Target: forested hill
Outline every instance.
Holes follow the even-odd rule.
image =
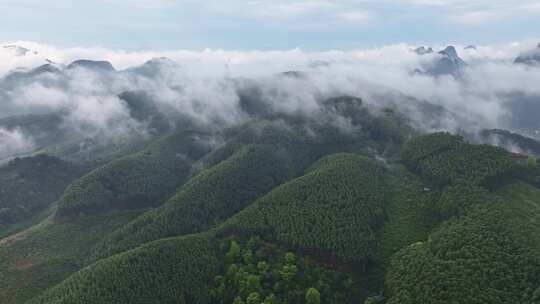
[[[535,139],[502,130],[483,131],[476,143],[446,132],[428,133],[415,129],[408,118],[394,109],[370,108],[358,98],[347,96],[322,100],[317,116],[277,113],[245,98],[240,102],[253,119],[224,129],[209,128],[187,121],[158,129],[131,149],[106,151],[107,158],[91,163],[46,155],[52,148],[47,146],[28,158],[16,159],[0,168],[0,303],[4,304],[153,304],[173,303],[230,304],[286,304],[355,303],[376,304],[456,303],[463,304],[507,303],[540,304],[540,167],[536,160],[539,144]],[[144,108],[145,100],[127,96],[130,105]],[[504,148],[507,143],[520,143],[519,153]],[[494,137],[503,138],[501,146],[488,145]]]

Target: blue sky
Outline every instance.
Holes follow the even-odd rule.
[[[505,1],[501,0],[342,0],[288,0],[209,0],[205,1],[183,0],[1,0],[0,41],[29,40],[66,47],[83,46],[97,46],[130,50],[146,50],[222,48],[232,50],[279,50],[297,48],[316,51],[334,49],[346,50],[406,42],[413,44],[489,44],[538,38],[540,26],[540,0]]]

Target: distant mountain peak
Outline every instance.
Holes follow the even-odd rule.
[[[177,62],[169,58],[165,57],[156,57],[149,60],[142,65],[144,67],[162,67],[179,68],[180,66]]]
[[[177,65],[177,63],[173,60],[167,57],[155,57],[145,62],[148,63],[153,63],[168,64]]]
[[[515,59],[514,64],[523,64],[527,65],[534,66],[540,65],[540,42],[534,49],[527,52],[521,54]]]
[[[157,77],[172,70],[177,70],[182,67],[175,61],[169,58],[165,57],[157,57],[149,60],[144,63],[144,64],[130,68],[127,71],[135,74],[142,75],[146,77]]]
[[[49,61],[48,62],[47,64],[44,64],[33,69],[32,72],[37,74],[42,73],[56,73],[60,72],[60,69],[53,63]]]
[[[455,47],[451,45],[438,53],[443,56],[444,56],[443,60],[446,58],[450,60],[454,64],[457,69],[461,68],[467,65],[466,62],[461,59],[458,54]]]
[[[467,50],[477,50],[477,47],[473,45],[468,45],[468,46],[464,48]]]
[[[417,48],[413,51],[419,55],[421,55],[430,54],[434,52],[433,48],[429,47],[422,46]]]
[[[439,52],[439,54],[444,55],[448,57],[453,59],[458,58],[459,58],[458,54],[454,46],[450,45],[451,46],[448,46],[443,50]]]
[[[38,77],[49,74],[62,75],[61,66],[54,64],[50,63],[46,63],[41,65],[34,68],[18,68],[9,72],[3,80],[7,83],[15,84],[19,84],[36,80],[34,77]]]
[[[106,61],[98,61],[83,59],[79,60],[77,60],[73,62],[67,66],[67,69],[83,68],[93,70],[105,71],[109,71],[110,72],[115,71],[115,69],[110,62]]]
[[[454,46],[451,45],[438,52],[436,57],[428,63],[424,64],[424,71],[417,69],[413,72],[416,74],[428,74],[434,76],[451,75],[456,76],[460,75],[463,68],[467,66],[467,63],[460,58]],[[420,52],[425,49],[419,48]],[[415,50],[418,54],[419,52]]]

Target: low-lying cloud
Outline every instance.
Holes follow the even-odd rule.
[[[255,51],[247,52],[218,50],[190,51],[132,52],[99,48],[61,48],[29,42],[16,42],[12,43],[32,50],[23,57],[8,49],[0,49],[0,73],[5,77],[0,83],[0,118],[16,114],[61,113],[66,126],[85,136],[125,136],[131,134],[143,134],[147,131],[145,123],[133,118],[124,100],[118,96],[126,91],[144,91],[153,99],[158,110],[165,115],[181,115],[210,126],[221,128],[243,122],[251,118],[239,106],[241,93],[256,88],[257,95],[276,112],[308,115],[318,112],[321,99],[344,95],[359,96],[372,106],[394,106],[412,115],[419,127],[453,130],[463,128],[514,128],[515,117],[509,117],[508,102],[516,94],[540,101],[540,68],[513,64],[514,59],[520,54],[536,47],[536,41],[522,42],[472,48],[457,47],[459,54],[468,64],[459,77],[445,75],[437,77],[414,72],[420,67],[439,59],[438,53],[421,56],[412,51],[416,46],[404,44],[352,51],[305,52],[298,49],[286,51]],[[25,149],[32,141],[19,132],[0,129],[0,154]],[[440,117],[437,126],[426,124],[422,116],[414,117],[414,108],[420,101],[441,106],[454,115]],[[65,70],[66,65],[77,59],[105,60],[111,62],[118,72],[107,72],[77,68]],[[13,71],[24,72],[51,61],[62,73],[49,72],[26,78],[13,80]],[[153,58],[161,58],[141,66]]]
[[[34,146],[33,142],[21,131],[17,129],[11,130],[7,130],[0,127],[0,160],[19,154],[24,153],[30,152]]]

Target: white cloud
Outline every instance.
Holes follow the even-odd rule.
[[[104,2],[111,4],[120,4],[135,7],[146,9],[165,9],[171,7],[180,1],[174,0],[98,0]]]
[[[344,12],[339,14],[338,17],[344,20],[357,23],[365,23],[370,21],[373,17],[372,13],[366,11],[354,10],[356,11],[352,11]]]
[[[456,22],[464,24],[482,24],[488,22],[493,21],[499,18],[501,18],[506,14],[500,11],[485,10],[483,11],[474,11],[466,12],[460,15],[452,17]]]
[[[313,1],[251,1],[245,8],[251,13],[258,15],[275,17],[279,18],[299,16],[315,12],[318,12],[330,9],[335,9],[337,5],[333,2],[322,0],[315,0]]]
[[[20,153],[24,153],[28,152],[32,149],[34,145],[31,139],[24,135],[19,129],[9,130],[0,128],[0,160]]]
[[[486,24],[500,21],[503,17],[508,20],[525,16],[533,16],[540,11],[540,1],[536,0],[521,0],[517,1],[495,0],[472,1],[458,0],[410,0],[411,4],[420,7],[426,7],[439,10],[446,15],[445,18],[464,25]]]
[[[169,57],[181,66],[170,65],[153,77],[133,76],[123,73],[107,77],[88,72],[75,71],[68,73],[68,78],[60,84],[45,85],[40,79],[7,90],[6,102],[26,113],[45,110],[66,112],[66,123],[83,134],[110,134],[114,136],[125,135],[144,128],[131,118],[124,104],[117,96],[126,90],[144,90],[150,92],[165,113],[187,115],[202,123],[216,124],[222,127],[246,121],[246,115],[239,107],[238,88],[255,83],[263,97],[280,112],[316,113],[320,98],[345,94],[360,96],[373,105],[385,104],[391,100],[404,109],[412,106],[404,96],[408,96],[442,105],[456,113],[467,115],[469,119],[484,127],[506,127],[500,118],[507,114],[502,96],[517,91],[532,95],[540,95],[540,69],[528,69],[512,64],[513,59],[521,52],[536,46],[534,41],[487,46],[478,46],[477,50],[464,50],[463,46],[457,46],[458,52],[470,64],[462,80],[446,77],[437,78],[410,74],[416,68],[431,61],[434,57],[417,55],[411,51],[415,46],[402,44],[350,51],[306,52],[298,49],[271,52],[257,51],[246,52],[221,50],[149,52],[130,52],[100,48],[59,48],[33,43],[17,42],[21,45],[64,63],[80,58],[110,60],[118,70],[136,66],[154,57]],[[278,73],[297,70],[307,72],[306,78],[278,77]],[[4,132],[4,141],[23,142],[20,135]],[[452,129],[460,127],[460,122],[448,120],[445,127]],[[5,62],[12,57],[2,57]],[[433,46],[437,50],[444,46]]]

